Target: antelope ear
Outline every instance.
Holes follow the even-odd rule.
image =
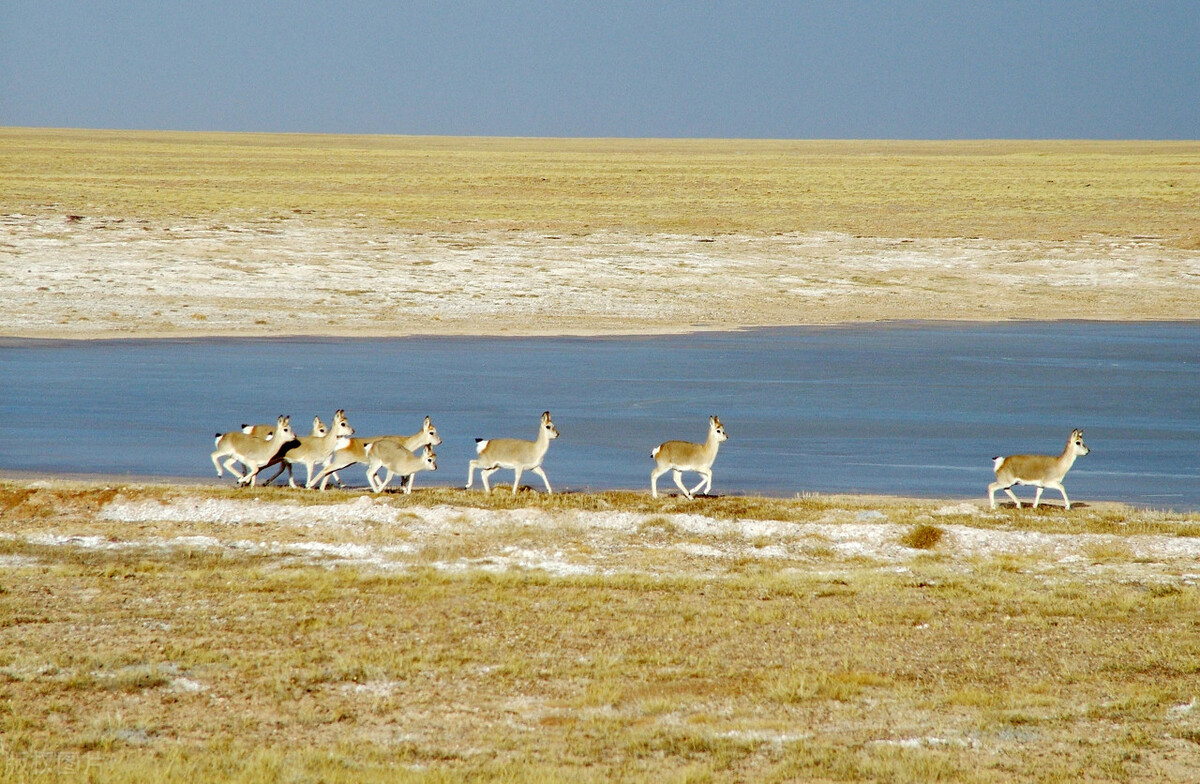
[[[424,429],[425,428],[429,428],[431,425],[431,419],[429,416],[425,416],[423,424]]]

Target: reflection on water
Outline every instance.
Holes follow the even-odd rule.
[[[1108,499],[1155,507],[1200,510],[1200,324],[1021,323],[994,325],[904,325],[779,329],[642,338],[475,338],[104,341],[0,341],[0,470],[216,478],[209,459],[214,433],[288,413],[302,434],[315,414],[326,420],[343,407],[359,434],[413,433],[429,413],[443,437],[437,474],[421,474],[417,486],[463,484],[476,437],[535,437],[539,413],[549,408],[563,436],[552,444],[544,466],[555,489],[648,488],[652,447],[666,439],[704,440],[708,415],[719,414],[730,435],[715,463],[714,493],[850,492],[981,498],[991,477],[991,457],[1018,452],[1059,453],[1072,427],[1084,428],[1092,454],[1079,460],[1064,482],[1074,502]],[[349,469],[348,477],[363,484],[362,469]]]

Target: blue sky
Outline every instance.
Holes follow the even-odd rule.
[[[1026,2],[757,2],[753,0],[698,2],[525,2],[447,2],[177,0],[3,0],[0,4],[0,126],[456,135],[793,138],[1200,138],[1200,2],[1093,0]]]

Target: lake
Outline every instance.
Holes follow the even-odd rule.
[[[995,454],[1060,453],[1072,428],[1082,428],[1093,453],[1078,460],[1064,483],[1074,503],[1109,499],[1152,508],[1200,510],[1200,323],[1033,323],[988,324],[899,323],[882,325],[792,328],[645,337],[568,338],[244,339],[79,341],[0,340],[0,470],[40,473],[112,475],[217,480],[209,457],[214,434],[288,413],[298,434],[307,434],[314,414],[327,421],[342,407],[360,436],[414,433],[429,414],[443,437],[437,473],[420,473],[415,486],[464,484],[476,437],[535,437],[540,412],[549,409],[562,436],[553,443],[543,465],[556,491],[619,488],[648,489],[652,447],[667,439],[704,440],[709,414],[718,414],[730,435],[714,465],[715,494],[871,493],[954,498],[984,497]],[[362,468],[351,468],[342,477],[365,486]],[[527,472],[522,481],[541,490],[541,481]],[[1032,499],[1032,488],[1015,488],[1021,498]],[[502,487],[511,471],[494,475]]]

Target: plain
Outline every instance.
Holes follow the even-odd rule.
[[[1110,505],[986,511],[980,501],[955,503],[845,497],[653,499],[646,493],[518,494],[419,488],[410,496],[113,484],[12,480],[1,485],[0,693],[4,780],[467,781],[737,780],[1182,781],[1200,768],[1199,517]]]

